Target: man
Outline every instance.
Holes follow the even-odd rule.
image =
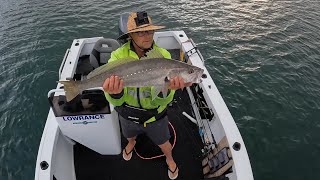
[[[191,83],[185,83],[181,77],[175,77],[170,80],[169,92],[167,97],[163,97],[162,93],[154,100],[148,95],[151,91],[151,87],[144,87],[138,88],[124,87],[123,81],[116,76],[111,76],[105,80],[103,87],[107,100],[115,106],[118,113],[122,129],[123,135],[127,138],[128,142],[127,146],[123,149],[123,158],[128,161],[132,156],[132,152],[136,142],[135,140],[138,134],[145,133],[154,143],[158,145],[166,157],[166,162],[168,166],[168,175],[170,179],[176,179],[178,175],[178,168],[172,156],[172,146],[169,141],[170,137],[168,126],[168,119],[166,113],[166,107],[173,99],[174,94],[176,89],[181,89],[187,86],[191,86]],[[122,39],[127,38],[129,41],[111,54],[111,57],[108,62],[114,61],[128,57],[134,58],[138,60],[145,55],[145,53],[151,49],[156,49],[166,58],[171,59],[170,53],[166,50],[157,46],[153,40],[154,31],[160,29],[164,28],[164,26],[153,25],[150,18],[146,12],[132,12],[132,13],[120,16],[119,29],[124,33],[117,39]],[[147,121],[142,123],[136,122],[131,118],[140,114],[136,109],[142,108],[141,114],[157,110],[155,114]]]

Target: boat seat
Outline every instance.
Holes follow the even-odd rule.
[[[229,173],[231,168],[233,164],[233,161],[230,148],[229,149],[228,142],[226,136],[224,136],[218,144],[216,148],[212,149],[208,154],[208,156],[204,158],[202,162],[204,178],[207,179],[215,178],[216,177]]]
[[[120,47],[120,44],[115,40],[113,39],[104,38],[100,39],[96,42],[92,51],[89,57],[90,61],[90,64],[95,68],[107,63],[111,56],[112,51],[113,51]]]

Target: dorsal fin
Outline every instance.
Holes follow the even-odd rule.
[[[91,79],[92,77],[96,76],[113,68],[118,66],[129,62],[136,61],[136,59],[128,57],[129,58],[125,58],[114,61],[106,64],[97,68],[88,74],[87,79]]]
[[[155,49],[153,49],[149,51],[146,53],[146,56],[142,57],[141,60],[144,60],[156,58],[164,58],[164,56],[157,50]]]

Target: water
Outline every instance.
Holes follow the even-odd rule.
[[[71,46],[72,39],[101,36],[114,38],[118,35],[117,21],[120,13],[143,9],[153,16],[153,21],[167,26],[168,30],[183,30],[195,41],[206,60],[206,65],[229,108],[237,124],[246,144],[255,178],[259,180],[296,179],[320,179],[320,133],[320,63],[319,59],[320,49],[320,16],[319,11],[320,5],[319,1],[290,1],[246,0],[190,1],[186,0],[162,2],[150,0],[139,3],[120,0],[107,2],[99,1],[50,1],[44,0],[28,1],[24,0],[16,1],[3,0],[0,4],[0,152],[0,180],[33,179],[36,159],[39,144],[48,111],[47,92],[55,86],[58,79],[58,69],[66,49]]]

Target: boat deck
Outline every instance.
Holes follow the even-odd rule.
[[[77,180],[102,180],[123,180],[130,179],[149,180],[151,179],[164,180],[168,179],[167,166],[164,157],[148,160],[141,159],[134,151],[131,161],[126,161],[122,158],[122,154],[114,156],[106,155],[101,155],[77,143],[74,147],[74,160]],[[179,177],[176,179],[188,179],[192,180],[203,179],[201,163],[202,158],[201,151],[203,144],[199,135],[197,126],[184,116],[182,114],[183,110],[192,116],[189,97],[186,90],[182,91],[180,90],[176,92],[174,100],[168,110],[168,114],[169,120],[174,127],[176,134],[176,144],[173,150],[173,156],[179,168]],[[161,153],[160,149],[151,143],[145,136],[140,136],[137,140],[136,148],[147,156],[153,153]],[[127,140],[122,136],[122,148],[126,147]]]

